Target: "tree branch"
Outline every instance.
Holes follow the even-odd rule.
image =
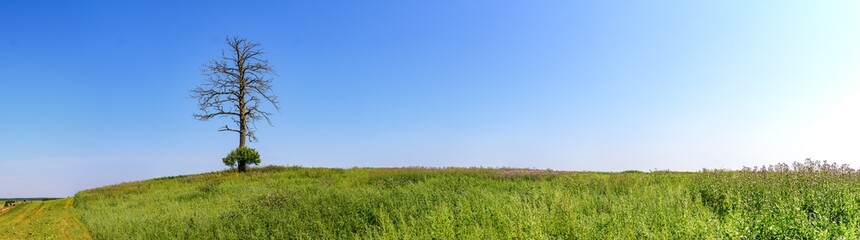
[[[228,46],[226,51],[222,50],[220,58],[209,61],[203,68],[204,83],[191,91],[191,97],[197,99],[200,112],[193,115],[196,119],[204,121],[218,117],[230,117],[239,129],[234,129],[227,125],[218,129],[219,131],[238,132],[252,141],[256,141],[255,130],[257,121],[265,120],[269,125],[273,125],[270,117],[272,113],[261,110],[259,105],[264,99],[271,104],[276,110],[280,110],[278,101],[272,90],[272,77],[275,73],[268,60],[261,58],[265,53],[259,43],[249,41],[235,36],[224,39]]]

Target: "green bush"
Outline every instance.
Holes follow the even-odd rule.
[[[239,147],[229,153],[226,157],[222,159],[225,165],[232,167],[236,166],[238,164],[240,171],[244,169],[246,165],[252,164],[257,165],[261,162],[260,158],[260,154],[255,150],[251,148],[243,147]]]

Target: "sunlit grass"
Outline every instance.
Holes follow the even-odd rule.
[[[10,208],[8,211],[0,213],[0,239],[67,239],[71,240],[78,239],[91,239],[86,227],[81,223],[80,219],[73,210],[72,205],[73,199],[64,199],[45,201],[35,201],[29,202]]]
[[[345,238],[403,239],[415,238],[460,239],[467,238],[508,239],[594,239],[669,238],[673,239],[756,238],[860,238],[860,184],[854,175],[785,172],[780,173],[726,172],[685,173],[660,172],[596,173],[561,172],[515,169],[430,169],[426,168],[376,169],[367,168],[341,169],[287,167],[269,167],[251,170],[247,175],[225,172],[167,178],[116,185],[81,192],[76,195],[76,208],[96,239],[322,239]]]

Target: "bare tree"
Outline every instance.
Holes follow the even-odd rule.
[[[267,60],[261,57],[265,53],[260,47],[259,43],[236,37],[226,37],[228,48],[226,52],[222,50],[221,58],[212,60],[204,67],[203,71],[206,78],[203,84],[192,90],[192,97],[197,99],[200,112],[193,115],[198,120],[205,121],[218,117],[229,117],[236,126],[225,125],[218,130],[239,133],[239,148],[245,147],[246,140],[257,141],[255,136],[256,122],[265,119],[268,124],[272,125],[270,117],[271,113],[260,109],[260,103],[266,101],[271,103],[274,108],[279,110],[278,101],[272,90],[272,83],[274,72]],[[238,162],[238,171],[245,172],[247,162]]]

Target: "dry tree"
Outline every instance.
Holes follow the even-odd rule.
[[[279,110],[278,101],[272,90],[272,84],[274,73],[273,69],[267,60],[261,57],[265,53],[259,43],[236,37],[226,37],[227,51],[223,51],[220,58],[211,60],[204,68],[203,72],[206,78],[203,84],[192,90],[191,96],[198,100],[198,105],[200,112],[193,115],[198,120],[205,121],[218,117],[230,118],[235,125],[226,125],[220,128],[219,131],[235,132],[239,135],[239,148],[245,147],[247,141],[258,141],[255,135],[256,121],[264,120],[270,125],[272,125],[270,117],[272,113],[261,109],[261,104],[268,101],[275,109]],[[246,162],[239,162],[238,171],[245,172]]]

